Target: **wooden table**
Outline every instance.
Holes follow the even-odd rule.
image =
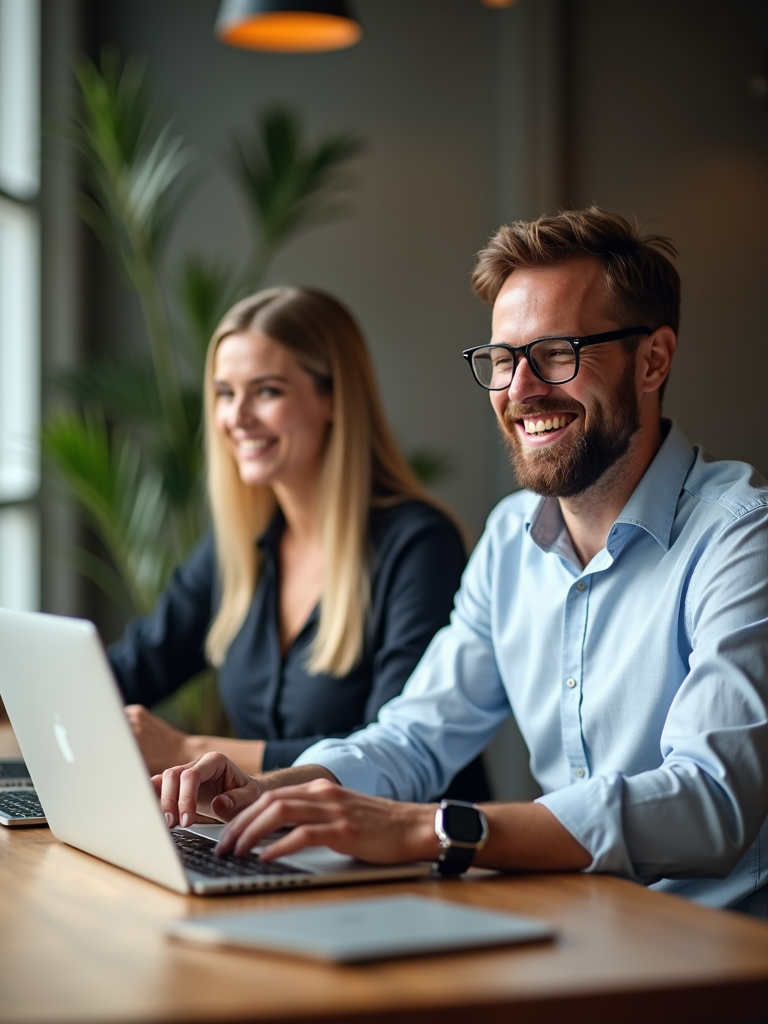
[[[0,830],[0,1020],[15,1022],[265,1022],[396,1022],[400,1024],[574,1022],[625,1024],[745,1021],[768,1010],[768,927],[735,914],[716,912],[606,876],[494,876],[218,898],[182,897],[57,842],[47,829]],[[163,927],[168,919],[240,908],[266,908],[393,893],[408,893],[536,915],[554,923],[560,935],[553,943],[353,966],[327,966],[283,956],[189,946],[164,938]]]

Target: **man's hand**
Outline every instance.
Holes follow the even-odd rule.
[[[173,727],[149,711],[142,705],[135,704],[126,706],[125,713],[148,768],[152,772],[161,772],[170,765],[177,765],[190,761],[191,754],[186,747],[188,735]]]
[[[289,833],[269,845],[259,856],[264,860],[270,860],[314,846],[327,846],[338,852],[372,863],[389,864],[420,860],[437,860],[441,850],[434,829],[435,805],[423,805],[393,801],[361,794],[326,779],[317,779],[312,782],[268,790],[233,817],[224,831],[217,847],[217,853],[244,856],[267,835],[286,826],[294,826]]]
[[[260,853],[265,860],[296,852],[307,847],[322,845],[372,863],[399,863],[417,859],[436,860],[440,851],[434,828],[435,806],[404,803],[368,796],[343,788],[326,769],[316,765],[291,768],[252,778],[221,753],[211,752],[195,761],[169,769],[152,779],[169,827],[192,825],[198,812],[229,822],[216,849],[223,855],[232,852],[243,857],[267,835],[286,826],[293,826],[290,832]]]
[[[179,823],[183,827],[187,827],[195,821],[198,808],[202,813],[227,821],[242,808],[258,799],[262,791],[255,780],[243,772],[221,753],[211,752],[195,761],[165,770],[162,774],[153,776],[152,782],[160,799],[160,804],[170,828]]]
[[[324,846],[371,863],[390,864],[416,860],[437,861],[441,852],[434,826],[436,805],[406,803],[368,796],[342,787],[328,770],[318,765],[299,766],[250,777],[221,753],[207,753],[198,760],[168,770],[152,779],[169,825],[191,826],[198,810],[228,822],[217,847],[218,853],[244,856],[269,834],[290,825],[292,830],[259,852],[266,861],[314,846]],[[489,838],[475,860],[475,865],[498,870],[554,871],[584,870],[592,861],[592,856],[544,805],[533,803],[499,803],[481,805],[489,824]]]

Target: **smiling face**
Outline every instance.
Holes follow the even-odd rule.
[[[213,372],[215,403],[214,423],[236,463],[243,483],[252,486],[267,486],[304,493],[317,487],[322,470],[333,411],[332,394],[319,391],[315,378],[303,369],[295,355],[286,347],[258,330],[225,336],[216,349]]]
[[[545,496],[568,498],[580,494],[593,485],[628,452],[641,424],[638,389],[635,380],[635,359],[619,341],[586,348],[581,352],[578,377],[562,385],[545,384],[534,375],[526,359],[520,360],[509,389],[490,394],[520,485]],[[610,318],[599,260],[586,257],[543,269],[514,271],[504,283],[494,304],[492,342],[518,347],[542,336],[594,334],[626,326]]]

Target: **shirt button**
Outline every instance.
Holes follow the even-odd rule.
[[[583,778],[585,774],[585,770],[580,767],[576,769],[576,774],[578,778]]]
[[[576,589],[581,592],[583,592],[586,588],[586,584],[585,582],[580,580],[576,584]]]
[[[572,678],[568,678],[566,682],[567,687],[571,689],[575,688],[577,685],[576,679]]]

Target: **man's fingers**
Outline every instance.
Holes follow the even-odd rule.
[[[267,835],[288,823],[283,816],[283,809],[280,801],[276,802],[268,795],[263,795],[254,803],[240,812],[232,818],[219,839],[216,851],[223,856],[233,852],[239,856],[244,856]]]
[[[338,817],[340,809],[338,805],[285,797],[286,789],[265,793],[249,808],[232,819],[219,840],[217,851],[223,855],[232,852],[238,856],[244,856],[265,837],[284,826],[328,821]],[[290,787],[294,791],[301,787]]]
[[[182,767],[179,779],[178,805],[181,827],[187,827],[194,822],[198,803],[203,803],[203,810],[207,813],[214,795],[241,783],[248,778],[236,769],[236,777],[233,781],[229,769],[235,767],[221,754],[213,752],[204,755],[196,761]]]
[[[250,808],[232,818],[219,840],[217,851],[223,855],[233,852],[239,856],[244,856],[266,836],[287,825],[295,826],[307,821],[312,822],[338,817],[343,813],[339,800],[344,791],[338,784],[323,780],[315,780],[311,782],[264,791]]]
[[[184,768],[179,776],[178,799],[178,814],[180,826],[187,827],[194,823],[200,791],[204,781],[204,776],[197,766]]]
[[[223,802],[219,810],[227,811],[227,791],[233,791],[236,795],[229,813],[221,814],[224,818],[235,813],[236,807],[245,806],[259,796],[260,790],[257,784],[220,753],[210,752],[195,761],[168,769],[152,778],[152,783],[160,799],[161,808],[170,827],[180,823],[185,828],[194,823],[199,803],[206,813],[218,813],[212,810],[211,804],[219,796]]]
[[[165,770],[162,775],[161,792],[161,807],[170,825],[181,824],[184,828],[194,822],[199,791],[202,784],[222,769],[212,760],[219,755],[206,755],[197,761]]]
[[[178,795],[179,791],[179,769],[173,768],[165,771],[159,776],[152,778],[157,792],[158,788],[157,780],[159,779],[160,805],[170,828],[179,823]]]
[[[260,859],[267,861],[299,852],[304,849],[315,846],[327,846],[335,848],[334,843],[339,837],[339,830],[336,824],[329,822],[324,822],[320,824],[305,824],[294,828],[288,833],[259,852]]]
[[[434,835],[434,807],[415,804],[403,804],[354,792],[327,780],[316,780],[310,783],[267,790],[251,805],[234,816],[222,833],[216,851],[221,855],[245,856],[256,847],[265,861],[293,854],[307,847],[325,845],[337,852],[375,863],[395,863],[418,858],[422,849],[433,852],[431,839]],[[262,841],[285,825],[293,830],[262,847]],[[414,822],[419,836],[419,843],[413,842]]]
[[[215,796],[211,802],[211,807],[215,815],[223,821],[229,822],[245,808],[253,804],[260,794],[257,789],[255,782],[251,781],[245,785],[228,790]]]
[[[129,705],[124,708],[124,712],[131,728],[135,731],[140,723],[141,713],[144,708],[140,705]]]

